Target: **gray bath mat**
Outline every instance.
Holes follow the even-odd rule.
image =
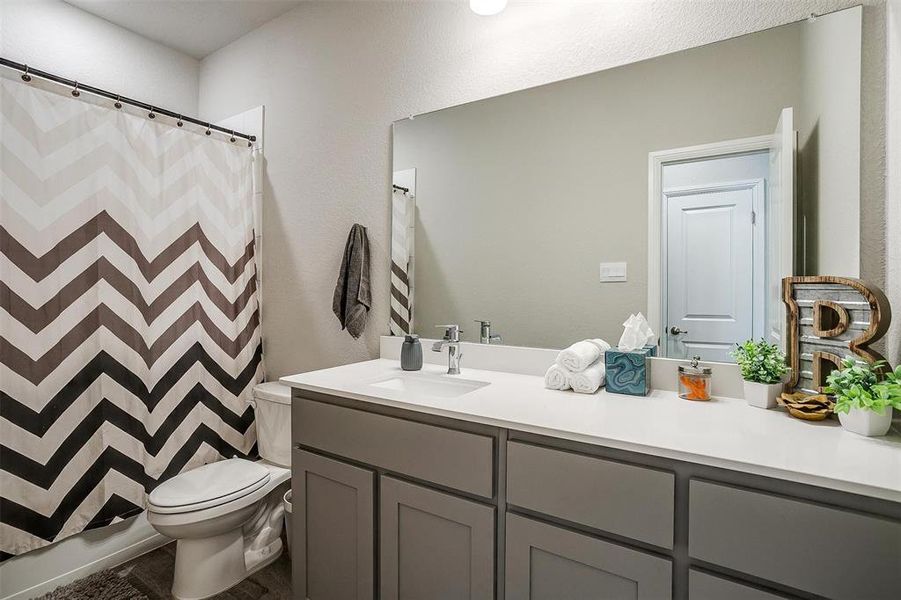
[[[137,589],[126,580],[110,570],[104,570],[60,587],[41,597],[37,600],[148,600],[148,596]]]

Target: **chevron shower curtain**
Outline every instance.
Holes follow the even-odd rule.
[[[73,98],[4,78],[0,83],[0,367],[0,546],[3,558],[32,550],[89,528],[101,526],[140,513],[147,494],[162,481],[182,471],[220,458],[255,454],[255,429],[249,399],[253,385],[263,378],[253,225],[251,151],[246,147]]]
[[[391,252],[391,299],[389,329],[392,335],[402,336],[413,332],[413,320],[411,279],[414,230],[415,199],[410,193],[397,189],[392,190],[392,229]]]

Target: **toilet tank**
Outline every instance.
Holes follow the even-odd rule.
[[[253,397],[255,405],[255,417],[257,432],[257,440],[259,455],[265,460],[280,466],[291,467],[291,395],[289,387],[277,382],[268,382],[256,385],[253,390]]]

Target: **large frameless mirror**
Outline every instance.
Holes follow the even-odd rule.
[[[659,337],[661,356],[727,361],[735,342],[761,337],[783,344],[785,314],[780,291],[780,278],[792,274],[859,275],[861,11],[858,7],[629,65],[397,121],[393,129],[391,329],[394,334],[413,332],[433,338],[436,324],[460,323],[467,341],[556,348],[587,337],[600,337],[615,345],[630,314],[643,312]]]

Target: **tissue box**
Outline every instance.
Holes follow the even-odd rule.
[[[656,346],[647,346],[639,350],[625,352],[615,348],[606,351],[605,356],[606,382],[606,391],[614,393],[644,396],[649,393],[649,381],[647,361],[648,356],[656,356]]]

